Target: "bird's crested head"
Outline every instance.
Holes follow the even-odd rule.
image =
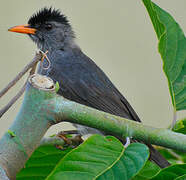
[[[60,10],[59,9],[55,9],[51,7],[47,8],[48,7],[45,7],[40,10],[32,15],[29,19],[27,25],[20,26],[16,26],[12,28],[9,29],[9,31],[24,33],[28,34],[33,41],[37,44],[38,48],[39,48],[45,51],[47,50],[54,49],[64,49],[69,47],[73,45],[74,43],[74,38],[75,36],[71,26],[66,16],[62,14]]]
[[[65,25],[70,25],[68,19],[67,21],[67,17],[61,13],[59,9],[55,9],[51,7],[49,8],[44,7],[43,9],[42,7],[42,9],[35,13],[29,18],[28,23],[32,28],[33,25],[33,27],[44,24],[48,22],[49,22],[53,21],[58,22]]]

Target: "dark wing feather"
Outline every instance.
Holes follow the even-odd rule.
[[[74,52],[67,56],[58,54],[55,53],[55,58],[51,56],[55,62],[55,66],[48,71],[47,75],[51,77],[53,80],[58,81],[60,85],[60,89],[58,93],[71,100],[97,109],[106,112],[119,116],[141,122],[139,118],[133,109],[128,102],[116,88],[101,69],[89,58],[80,51]]]

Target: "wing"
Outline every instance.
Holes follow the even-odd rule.
[[[97,109],[106,112],[119,116],[140,122],[139,118],[133,109],[128,102],[117,89],[112,83],[102,70],[89,58],[80,51],[66,55],[63,54],[63,58],[61,59],[62,55],[55,55],[55,57],[50,57],[55,61],[55,65],[48,71],[47,75],[53,79],[54,81],[58,81],[60,86],[58,93],[66,98],[71,100]]]

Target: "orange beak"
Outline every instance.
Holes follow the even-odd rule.
[[[9,29],[8,30],[8,31],[20,33],[29,34],[35,34],[36,30],[37,29],[29,27],[29,25],[21,25],[19,26],[15,26]]]

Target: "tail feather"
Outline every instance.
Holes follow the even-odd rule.
[[[159,151],[155,149],[152,145],[146,145],[149,147],[150,153],[150,160],[151,160],[156,163],[159,167],[163,168],[167,167],[171,165],[160,153]]]

